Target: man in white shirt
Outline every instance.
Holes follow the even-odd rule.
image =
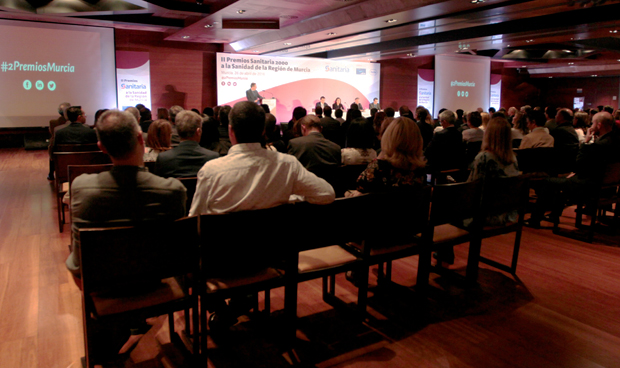
[[[523,149],[543,147],[554,147],[554,137],[550,135],[545,125],[545,117],[541,111],[530,110],[526,115],[528,129],[530,129],[530,133],[524,136],[518,149]]]
[[[236,103],[230,114],[229,133],[232,146],[227,156],[207,162],[198,173],[197,187],[189,214],[217,214],[247,210],[269,208],[292,201],[305,200],[311,203],[326,204],[333,202],[336,194],[330,184],[305,169],[294,156],[264,149],[259,143],[264,129],[265,113],[260,107],[250,102]]]

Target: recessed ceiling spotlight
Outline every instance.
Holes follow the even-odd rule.
[[[184,39],[188,39],[191,37],[187,35],[186,35],[181,37]]]
[[[332,32],[327,33],[328,36],[332,36],[337,34],[333,32]]]
[[[620,59],[618,59],[616,60],[620,62]]]
[[[523,66],[522,67],[522,68],[526,68],[528,66],[525,65]]]
[[[485,0],[471,0],[471,3],[474,4],[479,4],[484,3]]]
[[[407,56],[411,57],[415,57],[415,54],[413,53],[408,53]]]
[[[510,47],[510,45],[506,45],[506,47]]]
[[[597,76],[596,74],[594,74],[590,76],[594,77],[598,77]]]
[[[397,22],[397,20],[392,18],[385,21],[387,23],[392,23]]]
[[[286,46],[288,46],[293,44],[289,42],[285,42],[285,43],[282,44]]]
[[[259,53],[259,50],[253,50],[254,53]]]
[[[568,65],[574,65],[574,62],[569,62]]]
[[[554,78],[551,76],[547,77],[550,78]]]
[[[203,27],[207,28],[211,28],[215,26],[211,24],[210,24],[208,24]]]
[[[372,61],[374,59],[369,58],[368,61]]]
[[[239,14],[244,14],[246,11],[247,10],[241,9],[236,12]]]

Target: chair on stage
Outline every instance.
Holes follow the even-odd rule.
[[[193,349],[194,354],[198,354],[198,287],[194,284],[198,280],[199,264],[199,247],[197,217],[190,217],[171,222],[146,223],[131,227],[100,228],[80,229],[82,281],[83,289],[83,319],[85,350],[87,367],[93,367],[105,357],[97,356],[96,335],[101,326],[121,326],[130,323],[141,323],[147,318],[168,314],[168,324],[171,342],[178,343],[179,339],[175,333],[173,312],[184,310],[186,315],[190,309],[193,311],[192,330],[194,334]],[[191,328],[186,325],[186,333]]]

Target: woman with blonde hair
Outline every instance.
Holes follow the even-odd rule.
[[[170,122],[163,119],[159,119],[151,123],[148,131],[146,143],[147,148],[144,154],[144,162],[152,162],[156,161],[158,154],[164,151],[171,149],[171,142],[172,128]]]
[[[423,155],[422,147],[423,143],[419,128],[410,118],[400,117],[393,120],[384,133],[381,140],[381,152],[377,158],[371,162],[357,180],[357,190],[346,196],[354,196],[362,193],[386,191],[397,188],[423,186],[426,180],[425,169],[426,161]]]
[[[482,112],[480,113],[482,121],[482,125],[480,127],[483,131],[487,129],[486,128],[490,120],[490,116],[489,114],[485,112]]]

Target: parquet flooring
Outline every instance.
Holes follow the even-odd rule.
[[[516,278],[482,265],[479,287],[466,289],[450,278],[433,275],[433,289],[428,298],[423,298],[407,287],[371,288],[369,301],[371,318],[364,325],[349,316],[345,311],[335,310],[321,301],[319,281],[306,282],[299,287],[299,321],[296,351],[303,367],[576,367],[620,367],[620,236],[598,236],[593,245],[555,235],[548,228],[539,230],[525,229]],[[53,187],[45,178],[48,169],[47,152],[18,149],[0,149],[0,368],[56,368],[79,367],[83,349],[80,293],[63,265],[68,252],[70,230],[67,224],[62,235],[58,231]],[[250,321],[239,324],[227,339],[213,341],[208,367],[287,367],[278,347],[277,316],[274,322]],[[165,334],[157,330],[164,322],[155,320],[155,328],[144,336],[124,367],[169,367],[188,366],[175,358],[176,352],[165,343]],[[484,241],[483,253],[492,258],[508,262],[513,237],[508,235]],[[395,262],[393,279],[401,285],[414,285],[416,257]],[[355,289],[339,276],[339,296],[353,302]],[[454,269],[464,269],[467,245],[456,247],[457,260]],[[281,289],[272,292],[272,310],[283,308]],[[569,207],[562,218],[562,225],[569,228],[575,215]]]

